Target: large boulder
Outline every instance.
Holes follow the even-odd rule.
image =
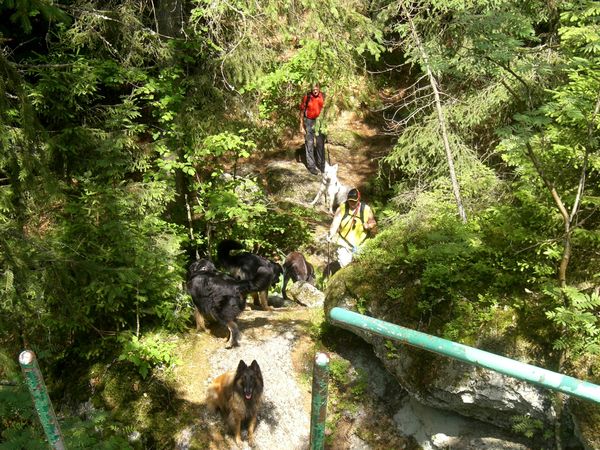
[[[496,372],[474,366],[401,343],[364,331],[349,327],[347,328],[372,345],[375,352],[389,371],[409,394],[427,406],[456,412],[464,416],[479,420],[510,431],[517,420],[524,417],[532,421],[539,420],[545,430],[552,429],[556,416],[552,403],[552,395],[550,391]],[[364,298],[370,294],[362,290],[365,286],[360,270],[360,263],[353,263],[332,277],[328,285],[325,300],[325,310],[327,318],[332,307],[340,307],[403,326],[398,319],[398,311],[389,305],[370,302],[367,309]]]

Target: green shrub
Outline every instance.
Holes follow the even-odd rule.
[[[143,378],[146,378],[150,370],[157,367],[163,367],[170,368],[182,362],[177,357],[173,356],[173,350],[178,344],[165,342],[160,334],[149,334],[140,339],[136,336],[129,333],[123,333],[118,339],[124,347],[118,359],[121,361],[125,360],[137,367],[138,371]]]

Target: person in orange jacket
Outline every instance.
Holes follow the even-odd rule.
[[[314,153],[315,147],[315,126],[317,119],[320,115],[324,105],[324,96],[320,89],[320,85],[316,82],[309,93],[304,96],[300,105],[300,131],[304,131],[305,135],[305,141],[306,163],[309,172],[315,175],[319,174],[315,161]]]

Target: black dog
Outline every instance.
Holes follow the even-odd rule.
[[[314,268],[306,259],[302,253],[298,252],[291,252],[287,256],[283,265],[283,271],[284,273],[283,278],[282,295],[284,299],[287,299],[286,290],[287,283],[290,279],[294,282],[301,281],[305,281],[313,285],[315,280],[314,272]]]
[[[195,306],[196,329],[206,331],[205,321],[215,321],[227,327],[229,331],[229,337],[226,347],[229,348],[239,345],[239,329],[237,323],[237,318],[245,308],[247,294],[257,290],[257,284],[263,285],[266,280],[261,280],[260,275],[250,280],[237,280],[225,274],[218,272],[214,264],[205,258],[192,263],[188,271],[187,289],[192,298]]]
[[[328,278],[334,275],[335,273],[341,269],[341,267],[338,261],[331,261],[325,266],[323,270],[323,274],[324,278]]]
[[[280,265],[261,256],[247,252],[244,252],[232,255],[230,251],[243,249],[243,247],[239,242],[231,240],[222,240],[217,247],[217,257],[220,264],[235,277],[240,280],[256,280],[256,290],[254,290],[254,303],[259,306],[264,310],[270,311],[272,309],[268,305],[268,291],[270,287],[278,282],[283,270]]]

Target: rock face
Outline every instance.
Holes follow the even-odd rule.
[[[373,346],[374,352],[381,360],[386,368],[409,394],[421,403],[430,407],[456,412],[463,416],[481,421],[509,431],[519,416],[541,421],[544,430],[552,429],[555,418],[555,412],[551,403],[551,395],[549,391],[507,376],[400,343],[394,343],[390,340],[361,330],[347,328]],[[337,306],[357,312],[357,296],[349,294],[348,281],[341,272],[332,278],[326,294],[325,307],[327,317],[330,309]],[[386,310],[377,310],[377,305],[371,304],[369,315],[386,321]]]
[[[437,409],[426,406],[413,399],[409,399],[403,403],[402,408],[398,410],[394,416],[394,420],[398,427],[406,433],[414,438],[424,450],[461,449],[492,449],[515,450],[528,450],[528,446],[516,440],[499,429],[490,425]]]
[[[385,365],[407,391],[424,404],[437,408],[454,411],[462,415],[495,425],[504,429],[510,429],[514,422],[515,416],[528,416],[550,426],[555,416],[550,400],[543,391],[527,383],[484,369],[441,357],[425,355],[425,361],[415,361],[414,350],[401,346],[397,347],[397,357],[390,359],[386,357],[387,349],[382,339],[366,339],[374,345],[375,352],[383,361]],[[423,370],[431,372],[423,375]]]

